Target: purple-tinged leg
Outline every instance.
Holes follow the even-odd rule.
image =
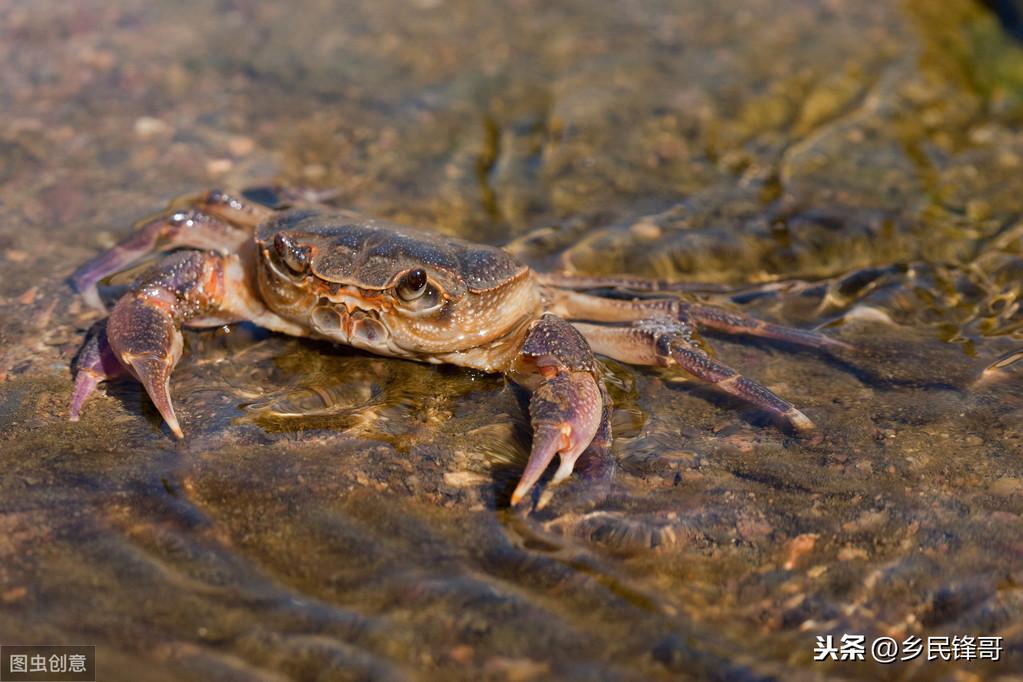
[[[679,366],[695,377],[758,407],[787,422],[798,431],[807,432],[815,429],[812,421],[798,409],[760,384],[739,374],[736,370],[712,358],[692,341],[690,328],[684,323],[661,319],[638,321],[630,327],[614,327],[574,322],[574,327],[581,332],[595,352],[632,364],[668,366]]]
[[[106,337],[107,322],[105,319],[93,325],[75,362],[75,381],[69,413],[69,421],[78,421],[82,407],[95,390],[99,382],[123,376],[127,371],[117,359]]]
[[[130,293],[121,298],[112,311],[109,322],[111,343],[119,359],[142,385],[175,436],[183,439],[183,434],[173,408],[169,390],[170,376],[181,356],[183,345],[182,335],[175,319],[175,302],[160,292],[147,292],[141,295]]]
[[[193,327],[216,326],[243,320],[252,321],[268,329],[303,336],[305,329],[276,315],[265,307],[254,289],[250,265],[245,258],[236,254],[224,255],[210,251],[178,251],[166,256],[137,278],[129,291],[118,300],[105,324],[105,333],[90,337],[80,355],[80,364],[100,375],[99,367],[112,369],[111,359],[141,382],[155,405],[175,435],[180,438],[183,434],[174,412],[169,390],[170,376],[182,353],[181,327],[186,324]],[[78,375],[72,410],[75,418],[95,384],[88,372],[82,371]]]
[[[579,320],[598,322],[634,322],[659,318],[685,323],[692,322],[699,326],[727,334],[740,334],[782,341],[812,348],[835,350],[851,350],[853,346],[814,331],[792,328],[763,321],[753,317],[714,306],[687,303],[676,298],[662,298],[626,300],[601,297],[564,289],[550,288],[545,290],[550,311],[572,321]]]
[[[728,334],[742,334],[787,342],[808,347],[832,350],[854,350],[853,346],[844,342],[813,331],[792,328],[763,321],[753,317],[712,306],[694,304],[688,306],[687,313],[699,326]]]
[[[559,373],[544,381],[532,394],[530,402],[530,412],[533,429],[533,442],[530,457],[512,497],[512,505],[517,504],[539,480],[555,456],[559,455],[559,465],[551,480],[551,485],[556,485],[566,479],[572,472],[576,461],[587,447],[598,429],[601,411],[600,393],[592,377],[588,374]]]
[[[71,279],[76,289],[91,307],[102,310],[104,306],[98,294],[97,284],[107,276],[125,270],[155,251],[182,246],[227,252],[236,250],[248,237],[248,232],[233,227],[222,219],[196,209],[190,209],[163,215],[143,221],[140,227],[116,245],[79,267],[72,275]]]
[[[616,463],[611,450],[612,439],[611,426],[612,402],[603,384],[599,382],[603,407],[597,431],[590,443],[575,461],[571,477],[563,480],[557,487],[551,486],[542,491],[535,506],[535,511],[546,510],[556,516],[561,516],[566,513],[578,513],[594,507],[607,499],[611,492],[611,486],[616,470]]]
[[[197,194],[181,196],[170,202],[170,207],[184,209],[193,208],[226,221],[236,226],[246,228],[249,233],[273,213],[273,209],[219,189],[214,189]]]
[[[529,409],[534,433],[530,457],[511,499],[513,506],[519,504],[539,480],[557,454],[559,465],[551,480],[552,485],[558,485],[571,474],[577,460],[597,438],[596,447],[605,446],[610,440],[610,401],[602,386],[597,364],[585,340],[570,324],[553,315],[546,315],[532,325],[511,371],[514,380],[533,390]]]
[[[137,279],[131,290],[120,298],[108,318],[107,336],[110,346],[120,363],[141,382],[155,405],[174,434],[180,439],[184,436],[174,412],[169,390],[170,375],[181,356],[183,344],[180,327],[193,318],[211,319],[219,312],[225,291],[225,258],[213,252],[180,251],[169,255]]]

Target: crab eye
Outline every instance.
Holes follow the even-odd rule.
[[[396,289],[398,296],[405,301],[411,301],[419,298],[426,292],[428,283],[427,273],[421,268],[416,268],[405,273],[400,280]]]
[[[290,237],[282,233],[278,233],[274,239],[274,246],[278,255],[284,263],[294,274],[299,275],[303,274],[307,270],[309,263],[309,251],[308,247],[298,247]]]

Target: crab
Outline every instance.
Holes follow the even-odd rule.
[[[698,328],[761,337],[828,351],[848,347],[845,343],[813,331],[785,327],[722,308],[683,300],[664,283],[635,277],[599,277],[539,273],[501,249],[325,207],[267,206],[240,195],[214,190],[173,200],[166,211],[140,222],[137,231],[76,270],[71,281],[90,305],[105,310],[97,289],[100,281],[157,253],[168,251],[137,279],[87,337],[78,357],[69,417],[76,422],[85,403],[101,381],[128,374],[140,382],[175,437],[184,438],[169,392],[170,376],[183,351],[182,327],[203,328],[248,321],[274,332],[328,340],[381,355],[431,363],[446,363],[504,375],[531,392],[528,409],[533,432],[530,455],[510,500],[513,507],[543,488],[551,490],[569,477],[581,456],[594,469],[608,470],[612,407],[597,355],[626,363],[677,368],[776,417],[800,433],[813,430],[813,422],[791,403],[707,354],[695,333]],[[559,463],[547,486],[536,486],[557,455]]]

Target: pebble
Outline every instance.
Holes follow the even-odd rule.
[[[243,136],[232,136],[228,142],[228,149],[233,156],[240,157],[249,155],[255,149],[255,143],[251,138]]]
[[[1002,476],[989,486],[989,490],[992,494],[1006,497],[1023,495],[1023,479],[1006,476]]]
[[[168,133],[172,130],[168,124],[160,119],[152,117],[144,116],[136,119],[134,123],[134,130],[135,134],[145,139]]]
[[[206,166],[206,170],[209,175],[215,176],[225,174],[231,170],[234,164],[232,160],[224,158],[220,159],[212,159],[207,162]]]

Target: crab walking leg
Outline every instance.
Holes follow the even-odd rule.
[[[250,236],[245,232],[235,228],[218,218],[197,210],[186,210],[144,221],[139,228],[113,247],[79,267],[73,274],[71,278],[76,288],[90,306],[103,310],[103,305],[99,298],[97,287],[98,282],[109,275],[127,269],[155,251],[182,246],[226,252],[237,248]]]
[[[536,273],[539,284],[568,290],[618,289],[639,292],[721,292],[728,290],[725,286],[695,282],[673,282],[627,275],[613,276],[596,276],[558,273]]]
[[[247,228],[249,232],[253,231],[258,225],[274,213],[274,209],[266,206],[243,199],[218,189],[214,189],[196,194],[182,196],[170,201],[170,209],[193,207],[203,212],[217,217],[239,227]]]
[[[113,247],[79,267],[71,276],[72,282],[89,305],[100,310],[104,309],[97,290],[97,283],[109,275],[127,269],[153,252],[182,246],[228,253],[239,249],[262,219],[270,215],[271,209],[241,201],[218,190],[201,193],[172,200],[170,210],[140,222],[135,230]]]
[[[107,320],[105,319],[92,326],[76,361],[75,383],[69,413],[69,421],[78,421],[82,407],[97,387],[99,382],[122,376],[126,371],[118,360],[107,339]]]
[[[514,380],[532,390],[529,409],[533,430],[533,442],[529,460],[511,499],[512,505],[518,504],[541,477],[555,456],[559,455],[559,465],[552,479],[552,484],[560,483],[572,473],[576,461],[598,434],[602,443],[610,440],[609,401],[602,387],[595,359],[585,340],[570,324],[553,315],[546,315],[533,323],[510,372]]]
[[[814,348],[837,350],[852,350],[853,346],[844,342],[813,331],[792,328],[763,321],[753,317],[714,306],[695,304],[688,306],[688,313],[698,326],[729,334],[741,334],[777,340]]]
[[[130,291],[120,298],[107,320],[106,338],[117,361],[142,383],[152,401],[176,436],[183,437],[169,394],[169,378],[181,355],[183,346],[181,330],[182,325],[205,326],[224,324],[240,320],[250,320],[269,329],[299,336],[304,335],[304,330],[267,310],[254,294],[250,268],[244,262],[245,254],[225,256],[214,252],[180,251],[169,255],[137,279]]]
[[[799,431],[806,432],[814,428],[812,421],[798,409],[760,384],[739,374],[736,370],[710,357],[690,340],[691,329],[683,323],[660,319],[638,321],[630,327],[614,327],[582,323],[573,323],[586,339],[595,352],[630,364],[672,366],[677,365],[698,379],[714,385],[724,392],[742,399],[786,421]]]
[[[816,332],[786,327],[714,306],[687,303],[674,298],[664,298],[625,300],[601,297],[560,289],[546,289],[544,293],[550,304],[551,311],[569,320],[588,320],[598,322],[630,322],[662,317],[667,319],[693,323],[722,333],[747,335],[782,341],[813,348],[826,349],[852,349],[850,345]]]

